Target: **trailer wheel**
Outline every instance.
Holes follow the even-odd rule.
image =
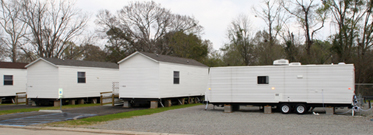
[[[297,104],[296,107],[296,112],[299,114],[303,114],[308,110],[305,104]]]
[[[285,114],[289,113],[291,109],[291,106],[288,104],[282,104],[281,107],[281,112]]]

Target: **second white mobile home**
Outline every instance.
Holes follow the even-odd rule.
[[[133,101],[137,100],[154,101],[159,101],[163,99],[186,97],[196,97],[204,95],[208,77],[208,67],[194,60],[151,53],[136,52],[118,62],[120,68],[119,97],[124,100],[129,100]]]

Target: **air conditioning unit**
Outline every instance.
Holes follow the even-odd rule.
[[[289,61],[286,59],[277,59],[279,60],[275,60],[273,63],[273,65],[289,65]]]
[[[291,66],[301,66],[301,63],[299,62],[292,62],[288,65]]]

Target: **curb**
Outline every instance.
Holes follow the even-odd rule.
[[[110,130],[95,129],[77,128],[73,128],[55,127],[46,127],[28,126],[12,126],[0,125],[0,128],[14,128],[25,129],[42,130],[48,130],[65,131],[79,132],[94,133],[109,134],[113,134],[130,135],[186,135],[184,134],[179,134],[165,133],[147,132],[126,131]]]
[[[43,112],[56,113],[62,113],[62,110],[40,110],[37,112]]]

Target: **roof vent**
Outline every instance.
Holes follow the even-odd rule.
[[[343,62],[339,62],[338,65],[345,65],[345,63]]]
[[[292,62],[288,65],[291,66],[300,66],[302,64],[299,62]]]
[[[273,65],[289,65],[289,61],[286,59],[277,59],[279,60],[275,60],[273,63]]]

